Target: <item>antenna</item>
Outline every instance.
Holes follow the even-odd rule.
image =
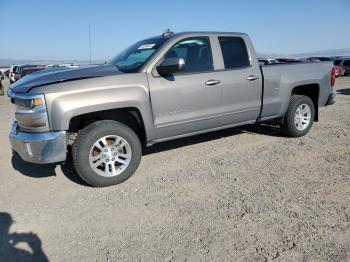
[[[90,23],[89,26],[89,47],[90,57],[89,55],[90,59],[90,64],[92,64],[92,51],[91,40],[91,36]]]
[[[173,33],[168,27],[168,30],[167,28],[163,34],[164,37],[167,37],[174,34]]]

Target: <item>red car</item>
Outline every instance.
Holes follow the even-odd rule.
[[[345,69],[343,67],[339,66],[334,66],[335,76],[336,77],[343,76],[345,71]]]
[[[26,67],[21,70],[21,73],[17,74],[17,72],[14,77],[15,79],[15,81],[17,81],[27,75],[35,72],[41,71],[47,69],[46,67]]]
[[[335,66],[339,66],[343,68],[344,70],[343,76],[344,75],[349,75],[350,73],[350,58],[340,58],[336,60],[335,59],[334,64]]]

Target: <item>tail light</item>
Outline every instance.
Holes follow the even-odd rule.
[[[20,76],[15,74],[14,78],[17,82],[20,78]]]
[[[331,86],[334,86],[335,85],[336,77],[336,68],[334,67],[332,68],[331,77]]]

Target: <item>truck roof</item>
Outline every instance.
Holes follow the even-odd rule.
[[[248,35],[244,33],[238,32],[232,32],[212,31],[190,31],[180,32],[174,33],[170,31],[167,31],[161,35],[159,35],[151,37],[144,39],[143,40],[157,39],[162,38],[184,37],[201,36],[205,35],[210,36],[215,36],[219,35],[228,36],[232,35],[236,36],[247,37]]]
[[[221,35],[232,35],[247,36],[247,34],[239,32],[230,32],[212,31],[189,31],[187,32],[182,32],[174,33],[171,35],[176,36],[199,35],[214,35],[212,36]]]

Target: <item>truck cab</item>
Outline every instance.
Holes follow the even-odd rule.
[[[214,34],[186,33],[176,35],[167,44],[157,57],[146,69],[147,78],[149,82],[157,141],[167,140],[187,134],[195,133],[210,129],[242,123],[254,122],[258,118],[261,106],[262,80],[260,68],[249,38],[243,34],[223,34],[219,36]],[[164,64],[183,60],[185,67],[175,72],[162,69]]]

